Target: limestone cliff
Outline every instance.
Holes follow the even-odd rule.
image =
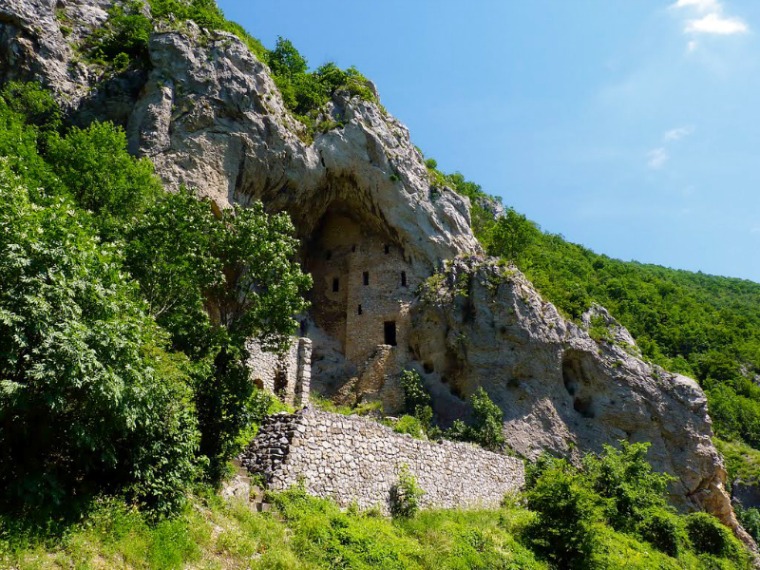
[[[150,157],[170,190],[186,184],[221,207],[261,199],[270,210],[286,210],[292,217],[304,244],[302,261],[315,275],[314,310],[307,323],[314,345],[314,386],[357,399],[380,397],[391,410],[398,395],[393,389],[394,375],[404,366],[418,367],[436,397],[436,408],[443,421],[465,414],[464,399],[482,385],[505,412],[504,432],[511,447],[530,458],[544,449],[573,456],[620,439],[651,442],[654,467],[677,475],[674,496],[683,506],[706,508],[741,533],[724,490],[725,470],[712,442],[705,396],[693,380],[654,368],[640,360],[623,330],[613,329],[610,342],[593,340],[584,329],[562,318],[519,273],[486,260],[469,227],[469,202],[448,189],[431,187],[421,153],[412,145],[407,128],[376,105],[338,92],[323,112],[337,127],[308,139],[301,125],[290,116],[267,68],[232,34],[202,30],[190,22],[166,30],[158,22],[150,41],[148,67],[116,74],[99,73],[82,62],[75,46],[106,19],[110,0],[6,0],[0,4],[0,80],[37,80],[55,90],[75,124],[103,118],[125,126],[133,153]],[[425,285],[422,299],[414,293],[447,260],[459,258]],[[596,317],[610,317],[597,308]]]

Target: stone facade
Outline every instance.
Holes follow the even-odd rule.
[[[369,229],[361,226],[347,215],[339,212],[327,213],[317,238],[311,245],[306,268],[314,277],[313,312],[315,323],[333,337],[340,341],[346,358],[359,367],[371,359],[381,345],[396,347],[399,352],[407,350],[410,324],[409,308],[414,298],[414,289],[419,282],[414,276],[411,263],[405,261],[403,249]]]
[[[248,365],[251,381],[260,388],[275,394],[286,403],[296,406],[302,406],[307,404],[309,400],[311,373],[311,364],[312,342],[307,338],[298,338],[293,340],[287,351],[281,354],[266,351],[261,346],[259,342],[254,339],[249,340],[247,348],[249,353]]]
[[[442,508],[465,507],[496,507],[506,494],[517,490],[524,485],[524,468],[521,460],[486,451],[472,444],[444,441],[439,443],[418,440],[393,432],[390,428],[357,416],[348,417],[314,410],[307,408],[295,414],[277,414],[269,417],[262,426],[257,437],[241,456],[242,465],[252,473],[263,475],[269,490],[284,490],[302,481],[307,491],[314,496],[330,498],[345,507],[355,502],[361,508],[379,507],[383,512],[388,512],[391,489],[398,481],[399,473],[403,466],[407,467],[425,493],[421,500],[421,506]]]

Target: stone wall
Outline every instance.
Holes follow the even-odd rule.
[[[521,460],[489,452],[471,444],[444,441],[440,443],[417,440],[394,432],[390,428],[357,416],[342,416],[307,408],[295,414],[278,414],[268,417],[257,437],[241,456],[241,463],[252,473],[263,475],[269,490],[285,490],[302,480],[307,492],[315,496],[331,498],[344,507],[354,502],[361,508],[377,507],[388,513],[391,489],[398,480],[400,470],[405,464],[425,492],[420,506],[445,508],[462,507],[497,507],[504,495],[524,485],[524,468]]]
[[[295,338],[287,351],[281,354],[266,351],[261,346],[259,342],[254,339],[249,340],[247,347],[249,354],[248,365],[251,381],[260,388],[275,394],[286,403],[296,406],[305,405],[309,400],[311,373],[311,340],[307,338]]]
[[[345,357],[356,366],[362,367],[371,359],[380,345],[394,345],[394,352],[403,353],[408,360],[409,308],[414,298],[414,291],[421,280],[412,263],[405,260],[403,250],[388,238],[360,225],[345,214],[338,212],[326,214],[316,238],[310,245],[307,257],[307,269],[315,279],[312,297],[314,322],[329,334],[340,341]]]

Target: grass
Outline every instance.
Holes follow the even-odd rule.
[[[57,532],[36,533],[6,519],[0,525],[0,567],[24,570],[73,569],[79,570],[116,568],[170,570],[184,568],[204,570],[228,569],[277,570],[343,569],[422,570],[548,570],[549,566],[537,558],[522,538],[522,532],[535,516],[512,498],[497,510],[436,510],[420,512],[415,518],[395,520],[381,516],[376,510],[361,512],[354,508],[342,511],[333,502],[308,496],[301,488],[270,495],[277,511],[273,514],[254,513],[243,503],[227,503],[210,491],[196,495],[178,518],[150,525],[141,514],[116,500],[101,501],[84,521]],[[686,552],[675,560],[631,536],[618,533],[600,523],[597,555],[587,568],[622,569],[733,569],[727,560]]]

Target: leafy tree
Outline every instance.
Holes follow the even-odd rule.
[[[53,135],[49,140],[46,158],[61,181],[65,185],[80,207],[94,212],[102,231],[107,235],[113,234],[130,218],[139,214],[161,193],[161,184],[154,174],[153,165],[147,158],[136,160],[127,151],[126,135],[123,130],[108,123],[92,123],[87,129],[72,128],[64,137]]]
[[[308,68],[308,64],[306,60],[295,47],[290,40],[278,37],[276,44],[275,49],[269,52],[268,59],[268,63],[272,71],[275,76],[284,77],[292,80],[298,76],[306,74]]]
[[[221,474],[224,463],[237,451],[238,435],[256,416],[258,408],[245,364],[247,339],[255,335],[270,350],[284,350],[297,324],[294,317],[307,307],[302,295],[311,285],[311,280],[293,260],[298,246],[292,224],[286,214],[268,215],[259,202],[248,208],[233,208],[215,217],[210,202],[198,200],[186,191],[161,198],[131,230],[127,247],[128,266],[137,279],[157,321],[170,332],[174,346],[192,356],[196,363],[194,374],[195,398],[201,430],[201,452],[211,460],[210,475],[213,480]]]
[[[489,252],[493,255],[499,255],[514,263],[522,257],[528,246],[539,236],[539,230],[537,226],[523,215],[518,213],[512,208],[508,208],[504,216],[497,220],[491,234],[491,242]]]
[[[86,217],[64,198],[52,199],[46,207],[32,204],[29,193],[2,163],[0,166],[0,267],[3,285],[0,289],[0,445],[5,459],[0,464],[0,502],[7,508],[31,512],[71,505],[73,496],[84,499],[96,492],[125,490],[132,499],[160,513],[171,513],[182,503],[186,487],[195,474],[194,457],[199,439],[187,381],[186,358],[165,352],[163,336],[135,297],[136,289],[126,280],[118,253],[98,242],[88,229]]]
[[[668,486],[675,478],[667,474],[654,472],[646,457],[650,443],[631,444],[625,441],[621,441],[619,450],[605,444],[603,455],[590,454],[585,457],[584,466],[591,481],[593,490],[606,500],[604,511],[608,521],[617,530],[631,532],[654,510],[668,510],[666,495]]]

